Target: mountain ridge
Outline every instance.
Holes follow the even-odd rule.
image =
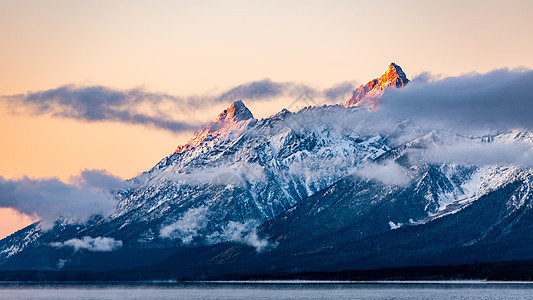
[[[489,261],[507,256],[512,259],[528,259],[527,244],[520,246],[520,238],[529,243],[533,238],[528,232],[533,220],[533,170],[522,166],[496,165],[480,165],[419,159],[430,151],[458,143],[470,143],[475,145],[524,143],[533,148],[533,132],[504,132],[482,137],[463,136],[450,131],[421,129],[408,122],[399,122],[386,137],[379,132],[359,133],[350,122],[367,110],[349,109],[354,106],[368,106],[371,110],[378,109],[379,99],[386,90],[400,88],[409,82],[400,67],[393,63],[383,75],[355,91],[354,105],[335,105],[306,108],[293,113],[285,109],[269,118],[256,119],[242,101],[236,101],[193,135],[189,141],[148,171],[130,180],[128,187],[114,192],[118,205],[108,216],[95,216],[83,224],[60,219],[51,230],[43,230],[37,222],[0,241],[0,269],[92,270],[96,271],[131,268],[154,268],[176,276],[221,276],[234,272],[255,273],[334,270],[344,267],[358,268],[391,267],[409,263],[425,265],[433,260],[448,263],[469,263],[476,259]],[[85,242],[108,241],[112,246],[95,251],[94,247],[78,248]],[[491,247],[504,250],[498,255],[487,252]],[[393,252],[396,245],[401,245],[401,258]],[[407,136],[400,142],[392,142],[394,136]]]

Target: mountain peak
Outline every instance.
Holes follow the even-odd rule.
[[[388,69],[382,76],[377,79],[381,81],[382,82],[389,82],[393,83],[397,87],[402,87],[406,85],[409,81],[406,76],[401,67],[395,63],[391,63]]]
[[[386,71],[379,77],[370,81],[366,84],[361,86],[354,91],[352,96],[342,105],[346,107],[355,106],[367,106],[373,110],[377,109],[380,100],[385,90],[389,88],[399,88],[403,87],[410,82],[407,78],[401,67],[395,63],[391,63]]]
[[[199,145],[205,140],[211,140],[231,126],[241,121],[245,121],[254,118],[251,112],[240,99],[234,102],[226,109],[219,114],[215,120],[207,124],[202,128],[196,131],[188,142],[184,145],[180,145],[176,150],[177,154],[194,148]]]
[[[225,122],[237,122],[245,120],[252,119],[253,115],[249,109],[245,105],[241,100],[237,100],[231,104],[231,106],[226,109],[217,116],[216,121],[218,122],[222,121]]]

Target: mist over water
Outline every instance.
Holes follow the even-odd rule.
[[[170,283],[94,284],[34,284],[0,283],[0,299],[296,299],[467,299],[530,299],[533,294],[533,283],[510,283],[462,282],[395,282],[389,283],[323,282],[295,282],[250,282],[228,283]]]

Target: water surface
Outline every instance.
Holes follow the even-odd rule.
[[[509,283],[468,281],[464,282],[328,282],[303,281],[273,281],[269,282],[193,282],[177,284],[170,282],[136,283],[113,283],[91,284],[67,283],[46,284],[38,283],[0,283],[0,299],[7,299],[533,299],[533,283]]]

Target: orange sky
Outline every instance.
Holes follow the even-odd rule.
[[[267,78],[277,81],[296,81],[323,88],[344,81],[365,82],[381,74],[391,61],[399,63],[410,77],[425,71],[448,75],[455,75],[472,71],[483,72],[502,67],[533,67],[533,0],[489,1],[267,1],[90,1],[45,1],[5,0],[0,2],[0,96],[50,89],[66,84],[98,84],[120,89],[142,87],[175,95],[214,94],[245,82]],[[65,179],[85,168],[105,169],[121,178],[129,178],[151,167],[189,137],[191,132],[176,134],[143,126],[104,122],[89,123],[43,116],[32,116],[22,108],[17,116],[0,104],[0,175],[5,178],[30,177],[58,177]],[[0,238],[31,221],[0,208]],[[281,109],[284,101],[275,103],[249,105],[257,117],[264,117]],[[207,108],[201,119],[211,119],[228,104]]]

